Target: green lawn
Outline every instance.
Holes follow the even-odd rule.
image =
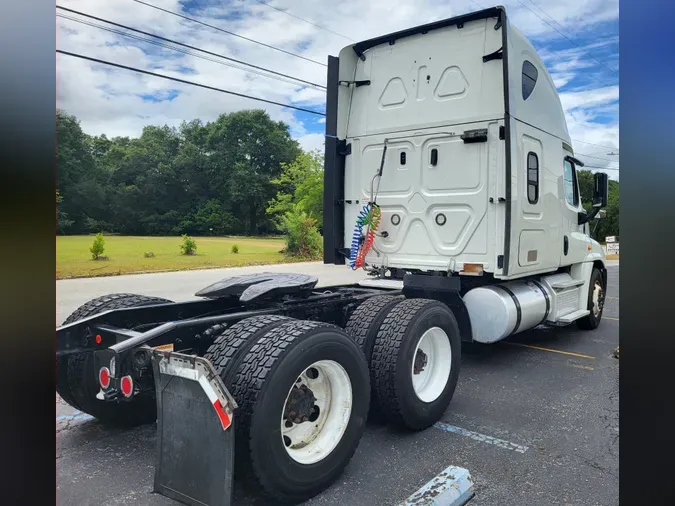
[[[197,254],[193,256],[185,256],[180,254],[181,237],[157,237],[105,236],[105,253],[110,260],[92,260],[89,250],[95,236],[56,236],[57,255],[56,278],[87,277],[158,271],[167,271],[269,264],[294,261],[278,251],[285,247],[284,238],[226,237],[195,237],[197,245]],[[233,254],[230,249],[234,243],[240,248],[238,254]],[[155,258],[144,258],[145,252],[154,252]]]

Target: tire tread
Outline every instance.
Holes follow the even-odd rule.
[[[291,320],[269,329],[251,348],[242,361],[236,377],[232,383],[231,393],[239,406],[237,413],[235,455],[240,455],[236,462],[236,470],[249,486],[261,490],[263,494],[284,501],[295,501],[296,497],[285,497],[276,490],[271,490],[263,477],[256,471],[260,464],[251,451],[252,444],[251,423],[256,411],[257,403],[264,386],[276,364],[284,358],[285,354],[296,341],[303,338],[307,333],[318,328],[331,329],[343,332],[341,328],[331,324],[315,321]],[[355,447],[345,465],[351,460],[356,449]]]
[[[414,298],[403,300],[392,308],[380,327],[373,349],[370,367],[371,382],[378,406],[391,424],[396,426],[407,427],[402,408],[402,400],[396,386],[398,374],[407,374],[398,370],[398,357],[410,324],[422,309],[427,306],[440,305],[447,309],[446,305],[431,299]]]

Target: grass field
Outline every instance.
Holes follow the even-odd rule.
[[[134,273],[164,271],[271,264],[294,261],[278,251],[285,247],[284,238],[218,237],[195,237],[197,245],[197,254],[193,256],[185,256],[180,254],[181,237],[159,237],[105,236],[105,254],[110,260],[92,260],[89,250],[95,236],[56,236],[57,253],[56,278],[105,276]],[[235,243],[239,248],[238,254],[232,254],[231,249]],[[144,258],[145,252],[152,252],[155,256],[151,258]]]

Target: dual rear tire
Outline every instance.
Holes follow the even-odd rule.
[[[346,328],[363,351],[368,361],[371,384],[371,405],[376,412],[371,414],[401,428],[420,430],[427,428],[439,420],[448,407],[454,393],[459,375],[461,352],[461,340],[457,322],[451,310],[444,303],[427,299],[405,299],[389,296],[379,296],[368,299],[357,308],[351,316]]]
[[[209,359],[238,404],[235,423],[235,475],[252,490],[279,501],[295,503],[306,500],[324,490],[342,473],[354,454],[364,431],[370,397],[369,376],[366,362],[360,349],[342,329],[326,323],[296,320],[279,316],[256,316],[241,321],[222,333],[207,351],[205,357]]]
[[[395,425],[416,430],[424,429],[439,420],[452,398],[459,374],[460,344],[457,323],[448,307],[438,301],[384,296],[368,299],[353,313],[345,331],[333,325],[273,315],[250,317],[230,327],[214,326],[209,332],[217,337],[205,353],[239,406],[235,414],[236,475],[253,490],[277,501],[297,503],[308,499],[326,489],[341,474],[352,458],[363,434],[371,400],[388,421]],[[156,403],[153,390],[147,397],[138,396],[130,403],[105,403],[94,398],[98,388],[91,353],[59,359],[57,366],[57,390],[65,401],[107,423],[132,425],[156,420]],[[127,294],[115,294],[90,301],[66,319],[68,323],[111,309],[170,302],[166,300]]]

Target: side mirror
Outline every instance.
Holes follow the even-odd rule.
[[[594,174],[594,184],[592,206],[595,208],[602,208],[607,206],[608,200],[608,175],[605,173],[598,172]]]
[[[594,173],[594,184],[592,202],[592,208],[589,214],[584,211],[578,213],[578,224],[580,225],[584,224],[597,217],[599,213],[603,212],[600,208],[607,206],[608,200],[608,176],[604,173]]]
[[[601,219],[606,217],[606,211],[603,209],[597,213],[597,214],[594,219]]]

